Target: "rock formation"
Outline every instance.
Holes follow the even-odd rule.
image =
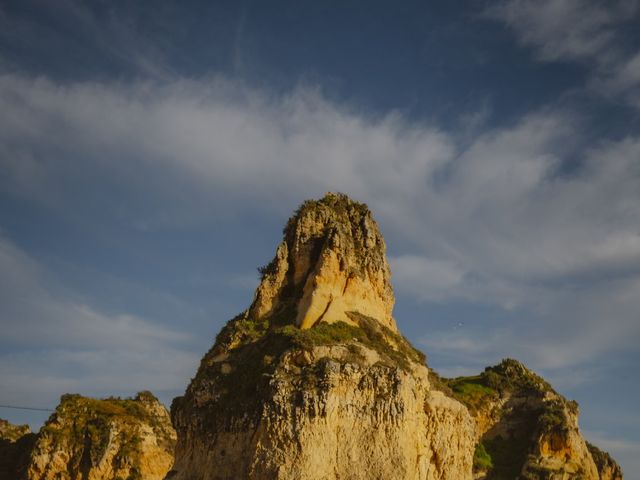
[[[173,463],[173,452],[175,444],[175,432],[171,426],[168,412],[150,392],[141,392],[133,399],[112,398],[99,400],[68,394],[63,396],[60,404],[37,435],[23,454],[22,464],[13,467],[12,474],[3,478],[19,480],[159,480],[164,478]]]
[[[507,360],[475,377],[443,380],[426,367],[424,357],[399,334],[392,313],[394,301],[383,238],[367,207],[342,195],[329,193],[319,201],[306,201],[288,222],[274,259],[260,270],[262,277],[251,307],[226,324],[203,359],[184,396],[175,399],[170,413],[178,434],[175,464],[167,478],[174,480],[278,479],[283,480],[358,479],[406,480],[527,479],[622,479],[619,467],[609,456],[584,442],[577,425],[578,406],[556,393],[545,381],[514,360]]]
[[[28,425],[14,425],[4,419],[0,419],[0,479],[14,480],[24,476],[28,462],[30,453],[34,443],[36,435],[32,433]]]
[[[598,470],[600,476],[600,480],[623,480],[623,473],[621,468],[611,457],[608,453],[601,450],[597,447],[587,442],[587,446],[590,452]]]
[[[346,313],[354,311],[372,318],[396,332],[396,326],[391,314],[394,302],[384,240],[366,205],[351,201],[343,195],[328,194],[320,201],[306,201],[286,225],[284,239],[277,249],[276,256],[271,263],[261,269],[263,277],[249,312],[251,318],[268,318],[281,309],[282,303],[289,303],[296,311],[295,324],[303,329],[309,328],[319,322],[332,323],[339,321],[355,324]]]
[[[474,468],[475,478],[570,479],[622,479],[621,469],[609,456],[587,443],[578,429],[578,406],[576,402],[567,400],[552,389],[546,381],[515,360],[508,359],[493,367],[487,367],[481,375],[470,377],[461,377],[445,381],[445,387],[451,388],[450,393],[468,407],[478,426],[478,443],[476,447]]]
[[[394,302],[383,238],[367,207],[341,195],[329,194],[319,201],[305,202],[288,223],[274,260],[261,270],[263,278],[250,308],[224,326],[183,397],[175,399],[171,412],[179,437],[171,479],[372,479],[470,479],[476,427],[465,406],[431,387],[423,356],[399,334],[391,314]]]

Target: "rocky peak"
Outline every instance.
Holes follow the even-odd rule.
[[[189,480],[193,478],[311,480],[335,478],[372,479],[470,480],[475,427],[464,405],[430,388],[425,358],[398,332],[391,314],[394,300],[382,236],[367,207],[342,195],[329,193],[320,200],[304,202],[284,228],[284,236],[273,261],[261,269],[262,279],[250,308],[227,323],[206,355],[184,396],[174,399],[171,411],[178,438],[172,480]],[[448,445],[460,446],[459,451],[449,450]]]
[[[396,326],[392,316],[394,298],[390,280],[390,271],[386,258],[386,247],[378,226],[366,205],[354,201],[342,194],[328,193],[321,199],[305,201],[288,221],[284,231],[284,237],[277,249],[275,258],[261,270],[262,278],[249,313],[253,319],[267,317],[275,312],[284,304],[293,304],[296,311],[295,324],[306,330],[319,322],[333,323],[339,321],[351,323],[350,314],[356,313],[374,319],[396,332]]]

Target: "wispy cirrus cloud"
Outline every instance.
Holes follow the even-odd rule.
[[[631,105],[640,106],[639,96],[640,78],[638,51],[628,48],[632,43],[627,41],[623,27],[637,24],[640,12],[640,3],[636,0],[619,0],[608,2],[593,0],[507,0],[492,4],[484,10],[483,16],[503,23],[513,30],[520,43],[533,49],[537,59],[544,62],[561,61],[578,62],[590,70],[589,89],[612,98],[622,98]]]
[[[173,227],[251,210],[287,213],[302,199],[339,189],[369,203],[390,236],[406,245],[406,251],[394,256],[393,265],[400,290],[423,301],[471,301],[511,310],[526,309],[537,317],[519,343],[508,337],[493,338],[486,348],[519,345],[537,365],[558,368],[597,357],[613,349],[630,348],[640,335],[634,312],[639,308],[637,287],[640,276],[640,233],[637,228],[640,211],[640,138],[630,137],[615,141],[595,143],[579,135],[579,120],[571,112],[543,109],[530,113],[509,127],[485,128],[459,145],[456,134],[431,124],[411,123],[395,113],[374,118],[328,101],[316,90],[303,87],[280,97],[239,86],[220,78],[163,83],[104,84],[84,83],[62,86],[48,80],[6,75],[0,78],[0,106],[5,114],[0,121],[0,141],[5,176],[0,189],[82,219],[108,214],[132,226],[144,224],[146,229]],[[453,352],[463,339],[441,343]],[[580,160],[567,171],[564,166],[567,158]],[[126,328],[127,318],[113,322]]]

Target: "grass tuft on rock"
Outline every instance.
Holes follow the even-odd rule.
[[[493,466],[493,462],[491,456],[487,451],[483,443],[479,442],[476,446],[475,453],[474,451],[473,465],[474,471],[485,471],[491,469]]]

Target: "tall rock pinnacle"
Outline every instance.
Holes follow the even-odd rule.
[[[174,399],[171,416],[179,438],[171,480],[217,479],[224,480],[250,479],[315,480],[334,478],[396,480],[471,480],[475,426],[465,406],[431,387],[424,356],[399,334],[391,314],[394,301],[383,238],[367,207],[339,194],[330,193],[318,201],[306,201],[285,226],[283,239],[272,262],[261,269],[262,279],[250,308],[227,323],[202,361],[184,396]]]
[[[296,325],[303,329],[309,328],[320,321],[331,323],[338,321],[351,322],[349,314],[358,313],[374,319],[396,332],[395,322],[391,316],[394,302],[384,240],[375,221],[366,205],[353,201],[343,194],[327,193],[321,200],[305,202],[286,225],[283,239],[272,262],[262,269],[263,277],[249,314],[255,318],[267,317],[284,301],[294,301],[297,310]]]

